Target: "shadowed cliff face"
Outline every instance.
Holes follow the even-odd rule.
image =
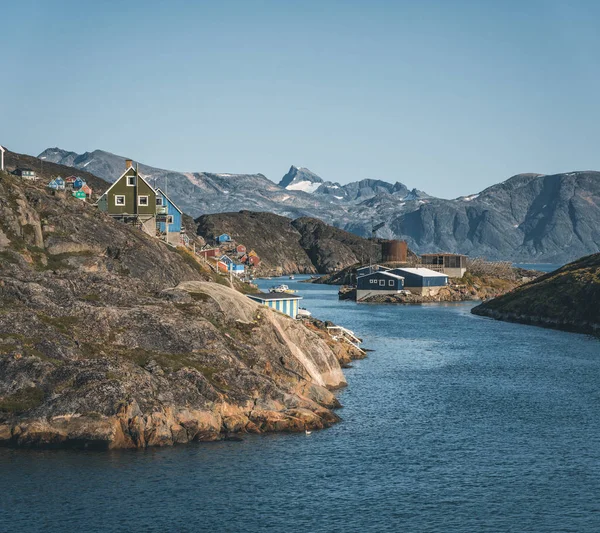
[[[585,333],[600,334],[600,254],[595,254],[575,261],[553,272],[539,277],[533,281],[518,288],[512,292],[479,305],[471,311],[475,314],[493,318]]]
[[[346,384],[327,334],[258,305],[225,284],[226,280],[206,271],[185,251],[175,250],[98,212],[93,206],[4,174],[0,179],[0,443],[24,446],[89,446],[104,448],[167,445],[195,440],[213,440],[236,432],[292,431],[326,427],[339,419],[331,410],[339,404],[330,389]]]
[[[375,261],[379,260],[381,255],[381,245],[327,224],[319,220],[305,217],[294,220],[270,213],[242,211],[238,213],[223,213],[211,215],[203,215],[196,220],[198,234],[206,240],[211,240],[223,233],[229,233],[234,240],[257,252],[261,259],[262,271],[280,268],[282,274],[295,273],[328,273],[371,258]]]

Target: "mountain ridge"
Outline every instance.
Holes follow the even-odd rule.
[[[224,174],[204,172],[174,172],[140,164],[140,172],[159,185],[168,184],[169,195],[187,212],[196,217],[200,215],[244,210],[269,212],[290,218],[311,217],[364,237],[369,237],[373,222],[386,224],[377,235],[382,238],[405,239],[416,253],[443,251],[486,257],[491,260],[562,263],[600,250],[600,183],[600,172],[583,171],[549,175],[532,173],[517,174],[500,183],[490,186],[477,193],[448,200],[430,196],[416,188],[410,189],[400,182],[366,179],[342,185],[326,180],[306,168],[293,166],[278,184],[259,174]],[[124,158],[98,150],[74,157],[74,152],[53,148],[39,155],[58,162],[62,159],[111,181],[120,175],[124,164]]]

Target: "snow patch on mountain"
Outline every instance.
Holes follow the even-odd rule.
[[[288,190],[295,190],[302,191],[308,193],[312,193],[316,191],[320,186],[320,182],[301,181],[299,182],[293,183],[285,187],[287,191]]]

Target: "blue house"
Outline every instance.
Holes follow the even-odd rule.
[[[378,271],[373,271],[364,275],[357,277],[357,295],[356,300],[359,301],[367,297],[377,295],[383,295],[396,294],[404,289],[404,277],[386,270],[380,270]]]
[[[74,190],[78,190],[82,188],[84,184],[85,183],[83,179],[79,177],[78,177],[73,181],[72,186]]]
[[[224,254],[218,259],[222,262],[225,263],[228,267],[234,263],[233,259],[232,259],[228,256]]]
[[[229,234],[224,233],[220,235],[214,239],[219,243],[230,242],[231,240],[231,238]]]
[[[258,303],[269,307],[287,315],[295,319],[298,315],[298,309],[299,301],[302,297],[294,294],[274,293],[263,293],[259,294],[248,295],[249,298]]]
[[[404,287],[415,294],[424,295],[435,295],[442,288],[447,286],[448,282],[448,275],[425,268],[412,268],[406,267],[392,269],[387,273],[392,273],[404,278]]]
[[[49,182],[48,187],[54,190],[65,190],[65,182],[63,178],[59,176],[53,179]]]
[[[245,266],[242,264],[236,262],[227,255],[222,255],[219,260],[221,262],[225,264],[228,272],[231,272],[238,276],[242,276],[245,272]]]
[[[243,276],[245,272],[245,267],[243,264],[237,263],[232,263],[229,268],[230,268],[231,272],[237,276]]]
[[[159,235],[173,245],[179,244],[182,227],[182,211],[160,188],[156,190],[156,196],[157,228]]]

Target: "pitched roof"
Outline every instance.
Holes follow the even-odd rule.
[[[408,273],[417,275],[423,277],[448,277],[447,275],[442,273],[431,270],[427,268],[423,268],[419,267],[417,268],[409,267],[405,267],[407,268],[401,267],[403,268],[399,268],[393,269],[397,271]]]
[[[371,265],[369,266],[364,266],[357,269],[356,272],[358,273],[365,270],[369,270],[370,273],[375,272],[380,272],[392,270],[390,268],[379,265]]]
[[[383,271],[376,271],[363,275],[357,277],[361,278],[368,277],[375,274],[379,274],[398,279],[403,279],[405,278],[397,274],[392,273],[392,272],[385,271],[381,270]]]
[[[156,194],[156,190],[148,183],[148,181],[139,174],[133,166],[132,167],[128,167],[123,173],[105,192],[102,196],[107,195],[110,190],[126,175],[129,170],[134,170],[134,172],[136,172],[137,177],[144,181],[145,184]]]
[[[174,203],[166,193],[159,188],[157,188],[156,191],[157,195],[159,193],[166,198],[169,203],[181,214],[183,214],[182,210]]]

